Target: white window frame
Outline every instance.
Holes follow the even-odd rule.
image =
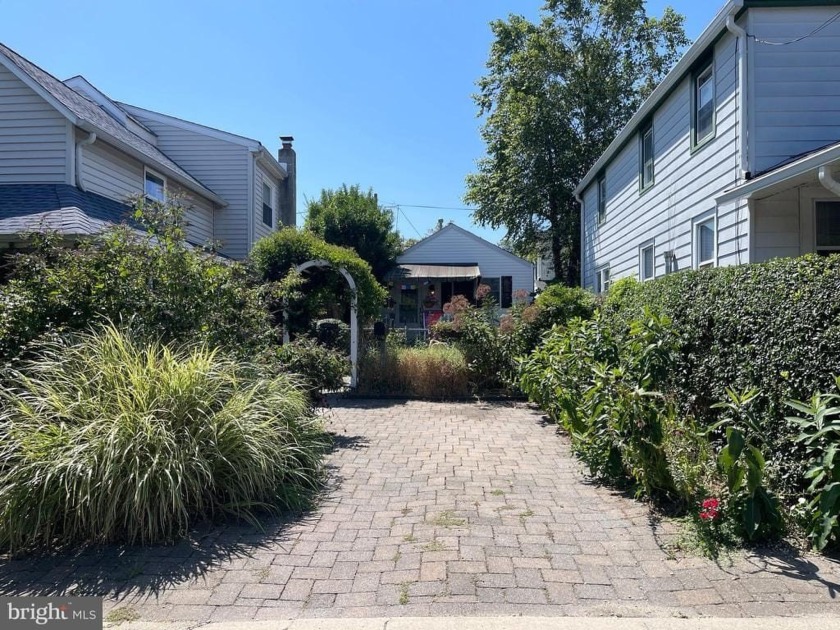
[[[711,211],[694,218],[692,222],[692,244],[694,269],[711,268],[718,266],[718,236],[716,211]],[[713,237],[713,251],[712,258],[708,260],[700,260],[701,251],[699,231],[701,226],[711,222]]]
[[[840,246],[821,246],[818,244],[819,224],[818,226],[817,207],[817,203],[830,203],[840,206],[840,200],[834,199],[813,199],[813,251],[816,253],[826,252],[827,253],[840,253]]]
[[[715,137],[716,133],[716,89],[715,66],[714,59],[710,59],[692,78],[692,148],[695,149],[700,147]],[[699,94],[700,80],[708,74],[711,85],[712,95],[711,99],[712,107],[712,116],[711,127],[706,136],[698,137],[698,125],[700,110],[700,101]]]
[[[144,166],[143,195],[148,199],[162,203],[165,203],[167,199],[167,194],[168,184],[166,176],[154,170]],[[149,195],[146,190],[146,182],[149,175],[155,178],[160,179],[163,183],[163,199],[157,199]]]
[[[274,200],[276,197],[275,190],[271,183],[264,178],[262,180],[262,204],[260,208],[261,218],[263,225],[274,228],[277,222],[276,217],[276,209],[274,205]],[[262,205],[267,205],[271,208],[271,224],[265,222],[265,218]],[[269,192],[269,203],[266,204],[265,195],[267,189]]]
[[[606,206],[607,202],[606,187],[606,177],[603,175],[597,179],[597,192],[598,196],[597,203],[597,222],[599,226],[606,222]]]
[[[653,120],[649,120],[640,130],[639,135],[640,144],[639,149],[640,168],[639,173],[639,183],[640,193],[643,193],[655,184],[655,134]],[[646,162],[645,155],[645,138],[650,132],[650,158],[651,166],[650,181],[645,182],[645,168]]]
[[[649,240],[639,246],[639,279],[643,282],[650,280],[655,279],[656,275],[655,244],[653,240]],[[644,257],[646,251],[650,251],[651,261],[651,275],[646,278],[645,271],[645,261]]]
[[[611,285],[610,270],[609,263],[596,268],[595,273],[595,281],[594,288],[596,294],[603,294],[607,293]]]

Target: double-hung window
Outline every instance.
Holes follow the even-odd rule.
[[[643,127],[640,133],[640,187],[642,191],[653,185],[654,181],[654,132],[652,121]]]
[[[273,226],[273,216],[274,212],[273,207],[273,188],[267,183],[263,182],[262,214],[262,220],[265,225],[269,226]]]
[[[147,199],[163,203],[166,199],[166,181],[165,177],[147,169],[145,170],[144,185],[144,193]]]
[[[640,267],[639,271],[641,280],[644,281],[653,279],[655,275],[654,252],[654,243],[650,243],[640,247]]]
[[[714,215],[695,222],[694,227],[694,249],[695,267],[699,269],[701,268],[714,267],[716,263],[716,227]]]
[[[840,253],[840,202],[834,201],[816,201],[815,206],[816,252],[821,255],[826,255],[834,253]]]
[[[603,266],[595,270],[595,292],[598,294],[606,293],[608,291],[610,284],[610,273],[609,266]]]
[[[693,77],[693,98],[692,117],[693,129],[692,140],[694,148],[715,135],[715,90],[714,63],[712,59]]]
[[[597,220],[599,225],[604,223],[606,219],[606,205],[607,201],[606,180],[603,176],[598,179],[598,213]]]

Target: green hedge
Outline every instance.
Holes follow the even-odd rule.
[[[794,259],[780,259],[765,263],[679,273],[642,284],[630,279],[615,283],[602,309],[603,318],[618,335],[627,328],[628,323],[641,317],[647,306],[671,319],[679,349],[673,369],[663,388],[674,396],[682,414],[695,417],[700,425],[709,426],[718,419],[719,412],[711,405],[726,399],[726,387],[742,390],[754,387],[762,392],[754,406],[771,441],[771,452],[778,484],[793,492],[800,483],[803,458],[793,445],[792,430],[786,420],[785,399],[808,399],[816,390],[826,391],[834,385],[833,374],[840,373],[840,256],[820,257],[812,255]]]

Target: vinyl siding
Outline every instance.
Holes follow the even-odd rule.
[[[229,205],[215,211],[213,238],[221,243],[220,252],[233,258],[243,258],[247,255],[249,247],[248,220],[248,161],[252,159],[247,147],[178,127],[145,117],[141,110],[131,109],[131,114],[156,134],[158,147],[188,172],[225,200]]]
[[[697,150],[691,151],[691,106],[692,76],[687,76],[653,114],[655,171],[653,186],[641,193],[639,189],[639,144],[637,135],[617,153],[605,170],[607,194],[606,222],[597,226],[597,179],[584,191],[582,284],[587,288],[594,289],[596,269],[609,264],[611,281],[628,276],[639,278],[639,247],[654,241],[655,277],[665,274],[665,252],[672,250],[676,253],[678,270],[693,268],[693,220],[711,213],[717,217],[719,265],[747,261],[748,238],[746,205],[733,204],[717,210],[714,199],[717,194],[733,186],[737,180],[737,73],[736,38],[727,32],[714,46],[716,123],[715,137]]]
[[[4,66],[0,65],[0,184],[15,183],[68,183],[70,176],[68,162],[68,121],[45,100],[12,73]]]
[[[750,130],[753,172],[760,173],[794,156],[837,141],[840,137],[840,109],[837,105],[840,94],[840,24],[839,20],[819,32],[799,42],[783,46],[768,45],[751,38],[749,46],[751,115]],[[750,9],[748,32],[759,40],[788,41],[808,34],[834,16],[838,10],[838,6]]]
[[[100,140],[96,140],[93,144],[83,147],[82,170],[82,176],[87,190],[115,200],[123,201],[132,196],[142,194],[144,190],[144,168],[141,162],[123,153]],[[88,136],[83,132],[77,131],[76,140],[82,140]]]
[[[255,241],[269,235],[277,229],[280,219],[278,209],[279,184],[277,180],[270,175],[256,162],[255,167],[254,196],[255,201],[254,208]],[[263,221],[262,216],[263,190],[263,181],[267,181],[273,190],[272,205],[274,209],[271,226],[266,225]]]
[[[490,243],[484,242],[457,230],[444,228],[445,232],[437,235],[417,244],[406,253],[398,258],[399,263],[430,264],[465,263],[478,263],[482,277],[493,277],[512,276],[513,292],[521,289],[531,293],[534,289],[534,276],[533,265],[526,261],[510,256]]]
[[[800,255],[799,231],[800,227],[800,207],[799,190],[795,188],[764,199],[754,201],[753,224],[753,243],[754,249],[753,262],[761,262],[777,257],[796,256]]]
[[[203,246],[213,243],[214,223],[214,205],[211,201],[190,192],[176,183],[168,182],[168,193],[178,198],[185,209],[184,217],[186,225],[187,241],[195,245]]]

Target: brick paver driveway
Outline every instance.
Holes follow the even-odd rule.
[[[337,434],[337,449],[330,455],[331,484],[318,510],[302,519],[272,524],[264,534],[243,526],[197,531],[192,542],[152,549],[112,548],[56,558],[5,561],[0,568],[0,590],[3,594],[68,593],[107,595],[106,609],[120,608],[145,620],[182,619],[197,621],[310,616],[481,615],[692,615],[743,616],[840,614],[836,597],[840,582],[838,563],[819,556],[802,557],[786,551],[754,553],[719,562],[668,553],[668,528],[653,522],[646,507],[608,489],[588,483],[562,437],[533,410],[523,405],[364,401],[339,401],[327,415],[329,429]]]

